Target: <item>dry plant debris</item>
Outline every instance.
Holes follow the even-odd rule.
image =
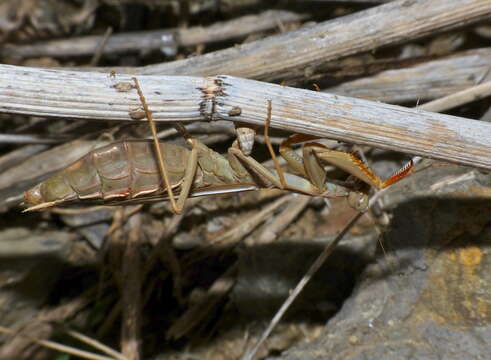
[[[0,305],[0,359],[54,359],[70,353],[70,358],[107,359],[240,359],[258,340],[277,310],[327,244],[331,243],[356,213],[343,199],[324,200],[273,189],[190,199],[182,213],[176,216],[167,202],[111,207],[73,207],[21,214],[22,192],[95,148],[120,140],[147,138],[151,136],[131,77],[137,77],[155,120],[183,120],[188,132],[218,153],[225,153],[240,133],[246,141],[238,145],[270,169],[274,169],[262,132],[268,99],[273,100],[272,143],[277,146],[294,131],[316,135],[323,116],[334,118],[348,131],[333,138],[340,141],[349,131],[346,120],[397,113],[402,124],[431,119],[435,136],[419,137],[417,124],[403,133],[369,125],[344,139],[359,145],[321,139],[322,146],[359,153],[385,179],[415,153],[440,159],[418,161],[413,175],[377,194],[370,211],[359,219],[310,282],[254,358],[276,357],[282,359],[400,358],[411,352],[421,358],[435,356],[488,357],[485,338],[491,331],[490,208],[489,146],[490,130],[490,2],[485,0],[451,0],[307,2],[241,0],[211,1],[97,0],[69,1],[4,1],[0,6],[0,78]],[[226,83],[221,92],[214,87],[172,94],[174,84],[165,83],[161,94],[150,76],[177,75],[217,78]],[[296,90],[250,80],[263,80],[321,92],[286,104],[280,94],[300,94]],[[171,127],[160,122],[157,136],[184,147],[186,141]],[[189,97],[208,89],[210,108],[200,109]],[[322,92],[396,104],[406,108],[329,95],[326,106]],[[329,177],[342,182],[346,174],[335,167],[325,167]],[[460,130],[450,134],[439,120],[458,122]],[[58,80],[56,71],[36,69],[49,66],[75,74]],[[232,120],[188,123],[203,118],[200,111],[209,111],[209,120]],[[37,83],[26,74],[51,74]],[[63,91],[53,92],[50,81],[55,79]],[[101,78],[110,93],[94,80]],[[413,151],[405,155],[388,150]],[[482,169],[447,163],[451,161]],[[426,114],[423,110],[447,114]]]

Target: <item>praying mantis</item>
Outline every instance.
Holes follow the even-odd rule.
[[[381,180],[356,154],[330,149],[315,141],[316,137],[299,134],[293,135],[280,145],[280,153],[294,172],[287,172],[281,168],[269,138],[269,127],[272,115],[272,102],[268,99],[268,110],[264,128],[264,139],[274,163],[274,170],[270,170],[242,151],[236,140],[228,150],[228,158],[217,153],[195,138],[189,135],[182,125],[177,124],[176,128],[184,137],[189,148],[157,140],[154,122],[138,80],[133,78],[141,102],[153,133],[154,141],[127,140],[116,142],[94,150],[46,180],[25,192],[24,197],[25,211],[32,211],[77,202],[100,203],[110,205],[120,205],[165,199],[170,200],[172,212],[178,214],[183,211],[186,200],[190,197],[254,190],[271,187],[322,198],[345,197],[353,208],[363,211],[368,205],[367,187],[384,188],[400,180],[411,172],[413,164],[409,163],[386,180]],[[338,184],[328,181],[323,164],[334,165],[351,175],[356,181]],[[307,141],[303,146],[303,158],[293,151],[293,145]]]

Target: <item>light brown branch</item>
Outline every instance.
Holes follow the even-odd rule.
[[[257,15],[250,15],[204,27],[181,28],[168,30],[140,31],[141,32],[115,34],[109,37],[101,50],[101,54],[114,54],[145,50],[158,50],[166,47],[173,48],[198,45],[241,38],[253,33],[274,29],[278,23],[290,23],[305,20],[307,15],[297,14],[282,10],[269,10]],[[53,40],[24,45],[4,44],[0,50],[0,56],[19,57],[36,57],[47,56],[54,57],[83,56],[92,55],[104,40],[106,35],[94,35],[67,39]]]
[[[476,85],[480,82],[489,70],[491,65],[491,48],[482,48],[461,52],[446,58],[429,61],[410,67],[384,71],[372,76],[365,77],[343,83],[337,86],[326,89],[326,92],[342,95],[390,103],[404,103],[431,100],[446,96]]]
[[[146,93],[147,102],[156,121],[229,120],[258,125],[264,125],[267,109],[267,100],[272,100],[272,113],[271,126],[292,132],[310,134],[351,143],[361,144],[479,167],[491,169],[491,124],[420,110],[282,86],[228,76],[219,76],[207,78],[172,76],[140,76],[139,80]],[[130,115],[140,104],[136,91],[119,92],[114,88],[117,83],[130,81],[129,76],[39,69],[0,65],[0,112],[44,116],[133,121]]]
[[[461,27],[488,18],[491,13],[491,2],[487,0],[396,0],[383,5],[374,7],[351,15],[320,23],[314,26],[252,42],[241,46],[219,51],[188,59],[133,69],[128,68],[117,70],[137,74],[208,75],[224,74],[270,81],[291,78],[303,78],[306,72],[311,74],[328,62],[347,56],[376,49],[385,46],[392,45]]]

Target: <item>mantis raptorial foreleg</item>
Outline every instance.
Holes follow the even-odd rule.
[[[295,144],[318,139],[318,137],[300,134],[293,135],[280,145],[280,153],[292,169],[303,178],[285,173],[281,167],[278,161],[269,138],[269,129],[272,113],[271,101],[268,99],[268,113],[265,121],[264,136],[265,142],[271,155],[276,171],[276,175],[249,156],[247,156],[237,148],[233,148],[228,151],[247,164],[252,171],[267,179],[275,186],[281,189],[290,190],[323,197],[339,196],[341,187],[337,186],[326,181],[326,172],[322,164],[323,162],[333,165],[349,174],[356,179],[374,188],[381,189],[390,185],[401,179],[411,172],[413,164],[410,162],[386,180],[382,180],[368,168],[362,160],[353,153],[329,149],[325,146],[317,142],[309,142],[303,145],[303,159],[291,148]],[[366,208],[368,197],[358,186],[354,187],[348,181],[347,186],[353,191],[346,192],[350,206],[360,210]],[[288,174],[288,182],[284,176]]]
[[[346,172],[367,184],[377,189],[382,189],[396,182],[409,174],[413,167],[412,160],[387,179],[383,180],[379,177],[354,153],[330,149],[322,144],[315,142],[311,142],[304,144],[303,151],[303,163],[298,160],[298,157],[292,148],[292,145],[308,141],[319,139],[318,137],[300,134],[295,134],[290,137],[280,145],[280,152],[285,159],[294,170],[305,174],[317,187],[325,181],[325,171],[320,163],[325,162],[334,166]]]
[[[245,164],[248,171],[266,180],[279,189],[289,190],[313,196],[340,197],[347,197],[348,193],[344,188],[331,184],[329,194],[323,193],[317,188],[307,179],[291,174],[285,173],[281,167],[274,152],[269,136],[269,128],[271,117],[272,109],[270,100],[268,100],[268,113],[265,121],[264,134],[265,141],[274,163],[276,174],[258,162],[253,158],[244,154],[238,146],[233,146],[228,150],[231,157],[231,163],[241,162]]]
[[[288,190],[313,196],[317,196],[320,195],[317,190],[308,180],[288,173],[285,179],[285,185],[282,184],[279,176],[258,162],[252,157],[244,155],[240,149],[236,147],[232,147],[228,149],[230,155],[236,158],[236,160],[246,165],[247,170],[251,175],[255,175],[265,180],[277,188]],[[340,195],[334,195],[337,196],[348,196],[347,192]]]
[[[269,99],[268,104],[268,111],[264,131],[265,141],[271,153],[271,155],[275,164],[277,175],[273,174],[271,171],[251,157],[243,152],[239,145],[233,145],[228,151],[231,159],[230,163],[234,164],[234,168],[240,166],[241,170],[248,170],[253,173],[266,180],[276,187],[282,189],[287,189],[302,192],[302,189],[288,188],[284,176],[283,171],[278,163],[270,141],[268,132],[272,109],[271,106],[271,102]],[[247,165],[247,169],[246,169],[241,165],[241,161]]]
[[[330,149],[323,147],[315,147],[312,152],[319,159],[337,167],[345,171],[371,186],[377,189],[382,189],[400,180],[409,174],[412,170],[414,166],[412,160],[411,160],[387,179],[383,180],[379,177],[354,153],[349,153]],[[310,144],[306,144],[307,148]]]
[[[306,194],[313,196],[319,196],[324,195],[336,197],[341,196],[348,196],[348,192],[343,189],[340,191],[335,191],[334,189],[338,190],[335,185],[331,184],[331,194],[324,193],[324,189],[326,186],[323,182],[321,186],[317,187],[312,183],[308,177],[304,178],[290,174],[286,174],[280,165],[272,146],[269,136],[269,130],[272,113],[272,107],[271,100],[268,100],[268,110],[264,128],[264,139],[273,161],[276,172],[275,174],[251,157],[246,155],[237,147],[231,147],[228,153],[245,163],[250,171],[264,178],[276,187],[280,189],[289,190]],[[286,160],[289,161],[288,157]]]
[[[303,160],[293,151],[292,145],[303,142],[318,139],[318,137],[300,134],[295,134],[280,145],[280,152],[291,167],[297,172],[304,175],[314,183],[318,188],[323,189],[326,179],[326,172],[321,163],[325,162],[334,166],[346,172],[356,179],[368,185],[377,189],[382,189],[402,179],[412,171],[413,165],[412,160],[391,176],[385,180],[381,180],[356,154],[330,149],[318,142],[310,142],[303,145]],[[363,192],[357,191],[351,191],[348,197],[348,203],[355,209],[363,209],[367,207],[368,203],[368,197]],[[357,186],[356,190],[360,190]]]
[[[256,132],[255,128],[241,124],[235,124],[235,129],[237,137],[238,146],[245,155],[250,155],[252,151],[254,145]]]

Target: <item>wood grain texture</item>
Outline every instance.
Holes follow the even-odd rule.
[[[327,62],[346,56],[379,48],[461,27],[489,17],[491,13],[491,0],[397,0],[346,16],[294,31],[266,38],[258,41],[192,58],[139,68],[121,68],[116,71],[138,74],[198,75],[202,76],[224,74],[271,81],[304,76],[305,71],[313,72]]]
[[[338,86],[332,87],[325,90],[327,92],[341,95],[392,103],[416,102],[443,97],[476,85],[485,78],[490,68],[491,60],[491,47],[473,50],[465,51],[446,58],[430,61],[409,68],[383,71],[376,75],[362,78],[346,82]]]
[[[286,24],[303,20],[308,16],[281,10],[269,10],[257,15],[244,16],[233,20],[216,23],[207,27],[195,27],[164,30],[143,31],[130,33],[119,33],[109,37],[103,49],[104,54],[114,54],[132,51],[149,50],[157,50],[164,47],[193,46],[240,38],[255,33],[276,28],[280,22]],[[87,36],[46,41],[29,44],[4,44],[0,50],[0,56],[21,57],[36,57],[45,56],[60,57],[92,55],[99,46],[104,36]]]
[[[228,120],[263,125],[265,120],[268,99],[272,99],[273,107],[272,127],[298,133],[310,134],[352,143],[363,144],[484,168],[491,169],[491,124],[477,121],[375,102],[283,86],[228,76],[207,77],[157,76],[139,76],[138,78],[150,108],[156,121]],[[135,89],[119,93],[114,87],[119,83],[131,83],[130,76],[70,71],[48,70],[0,65],[0,112],[43,116],[134,121],[130,114],[141,111],[140,103]]]

